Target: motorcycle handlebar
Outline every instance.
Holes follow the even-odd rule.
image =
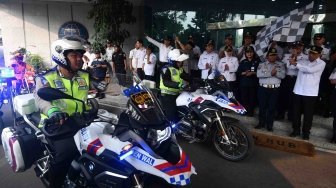
[[[93,122],[96,117],[96,115],[91,112],[85,112],[81,114],[78,113],[71,116],[67,118],[64,124],[60,125],[55,123],[55,121],[49,118],[50,119],[45,119],[43,122],[43,126],[41,130],[42,132],[46,137],[55,139],[59,138],[63,138],[73,136],[77,133],[76,132],[83,128],[87,126],[92,122]]]

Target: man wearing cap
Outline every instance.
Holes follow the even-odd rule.
[[[293,60],[299,61],[304,60],[308,60],[308,56],[307,55],[303,53],[304,45],[301,41],[297,41],[290,45],[291,49],[290,50],[291,54],[285,54],[283,59],[282,61],[285,65],[287,69],[286,70],[286,76],[284,80],[282,80],[280,88],[280,93],[277,112],[277,116],[276,119],[284,119],[285,112],[288,110],[288,120],[292,120],[293,116],[293,101],[294,95],[293,91],[297,76],[298,72],[298,70],[295,66],[290,64],[290,61]]]
[[[201,78],[204,79],[212,79],[214,78],[214,74],[217,68],[216,67],[217,63],[218,65],[219,58],[218,54],[214,52],[215,43],[214,40],[210,40],[206,43],[205,50],[201,56],[200,57],[198,64],[198,68],[202,71],[201,74]]]
[[[220,73],[220,74],[224,76],[228,82],[231,90],[233,91],[235,96],[237,96],[237,90],[236,73],[239,65],[238,60],[237,58],[233,56],[233,50],[232,46],[225,46],[224,50],[225,55],[224,57],[220,59],[219,63],[217,65],[217,69]]]
[[[281,81],[285,76],[285,65],[281,62],[277,61],[277,50],[274,48],[270,48],[267,53],[266,57],[267,61],[263,63],[258,66],[257,75],[259,79],[259,84],[260,86],[258,91],[259,109],[259,124],[254,128],[258,129],[262,128],[266,126],[267,130],[273,132],[274,111],[276,108],[276,104],[278,99],[279,89]]]
[[[225,47],[227,46],[231,46],[233,50],[233,55],[231,56],[237,57],[237,49],[234,45],[234,41],[233,43],[234,38],[232,34],[226,34],[224,40],[224,46],[222,46],[219,50],[219,57],[222,58],[225,56]]]
[[[330,49],[324,46],[326,45],[324,45],[326,38],[324,33],[318,33],[314,34],[313,40],[313,44],[316,46],[322,47],[323,49],[321,53],[321,55],[320,59],[322,59],[324,61],[329,60],[329,57]],[[309,53],[310,49],[307,49],[307,54]]]
[[[252,46],[255,50],[255,46],[256,45],[252,44],[253,40],[253,37],[251,33],[250,32],[246,32],[245,36],[244,34],[243,44],[239,49],[238,47],[237,57],[239,61],[241,61],[245,59],[246,58],[244,54],[245,54],[244,49],[248,46]]]
[[[323,48],[319,46],[312,46],[309,51],[308,60],[304,60],[298,61],[294,59],[290,61],[290,64],[295,66],[298,70],[298,74],[296,82],[293,90],[294,94],[294,107],[293,125],[293,131],[290,135],[291,137],[295,137],[300,135],[301,131],[301,115],[303,109],[304,121],[303,119],[302,135],[304,140],[309,140],[310,131],[312,124],[314,111],[314,107],[318,94],[320,78],[323,71],[325,67],[325,62],[322,60],[320,58]]]

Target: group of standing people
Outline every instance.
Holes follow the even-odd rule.
[[[257,104],[259,108],[259,122],[255,129],[266,128],[267,131],[273,131],[273,125],[274,119],[284,119],[286,112],[288,119],[293,123],[293,132],[289,135],[295,137],[301,134],[303,139],[308,140],[312,123],[315,106],[324,102],[325,106],[330,106],[331,97],[331,92],[325,92],[320,88],[321,83],[327,81],[329,86],[334,83],[328,79],[333,70],[335,58],[331,58],[335,52],[330,50],[324,46],[325,37],[324,33],[316,33],[313,38],[314,44],[305,50],[303,42],[299,41],[289,44],[284,49],[276,41],[271,41],[267,50],[265,61],[261,61],[255,50],[253,42],[253,35],[249,32],[245,33],[242,46],[238,48],[234,46],[234,39],[232,34],[226,34],[224,38],[224,45],[217,52],[214,39],[206,42],[203,53],[195,43],[192,36],[188,37],[187,43],[182,43],[178,37],[173,38],[169,36],[164,37],[163,42],[157,41],[145,34],[146,41],[151,44],[145,47],[143,41],[139,39],[135,44],[135,48],[131,50],[128,57],[131,62],[127,63],[127,57],[118,44],[113,46],[113,50],[109,50],[112,46],[109,42],[106,49],[106,62],[110,64],[121,85],[125,85],[125,77],[128,67],[131,72],[138,74],[140,78],[156,82],[157,87],[161,90],[161,94],[166,103],[167,111],[175,111],[171,104],[176,104],[172,101],[177,97],[182,79],[192,83],[194,78],[203,79],[213,79],[219,75],[224,76],[234,94],[247,110],[247,116],[253,117]],[[100,56],[96,55],[93,59],[91,65],[94,73],[101,79],[105,78],[106,67],[100,60]],[[154,52],[154,45],[159,49],[157,58]],[[320,106],[326,109],[327,113],[331,112],[331,107]],[[304,113],[303,125],[301,129],[301,113]],[[181,59],[180,55],[188,55]],[[84,54],[84,58],[91,59]],[[328,93],[328,95],[321,95],[321,93]]]

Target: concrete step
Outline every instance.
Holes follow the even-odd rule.
[[[331,139],[333,127],[332,126],[333,118],[325,118],[318,116],[315,115],[313,121],[313,125],[311,131],[309,142],[310,142],[314,145],[317,150],[330,151],[328,152],[336,153],[336,144],[333,144],[329,142],[330,137]],[[283,136],[288,136],[292,131],[292,124],[289,120],[284,120],[278,121],[277,119],[274,123],[273,128],[273,132],[269,132],[265,130],[259,130],[267,134],[271,134]],[[226,115],[234,118],[239,119],[240,123],[244,125],[251,130],[251,131],[256,129],[253,128],[258,124],[258,118],[256,117],[252,117],[242,116],[237,114],[231,113],[227,113]],[[301,141],[301,137],[297,137],[294,139],[300,139]]]

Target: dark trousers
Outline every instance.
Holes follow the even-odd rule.
[[[147,80],[154,81],[155,83],[155,77],[154,76],[146,75],[145,74],[144,79]]]
[[[116,73],[116,76],[118,80],[119,84],[119,85],[124,86],[126,86],[126,71],[124,72],[120,72]]]
[[[291,120],[293,119],[293,102],[294,95],[293,91],[295,84],[296,80],[296,76],[291,76],[287,75],[285,78],[285,79],[282,80],[280,88],[280,93],[278,103],[277,113],[278,117],[284,117],[286,111],[288,111],[288,119]]]
[[[177,95],[161,94],[161,103],[166,116],[167,117],[169,121],[176,122],[178,121],[177,110],[176,101]]]
[[[257,99],[257,88],[254,86],[241,86],[240,88],[241,94],[240,94],[242,106],[243,105],[247,111],[247,113],[249,116],[253,116],[254,114],[254,110],[256,105]]]
[[[201,70],[192,70],[191,68],[190,72],[191,78],[196,78],[200,79],[201,77]]]
[[[259,124],[261,127],[265,127],[265,124],[268,129],[272,129],[273,128],[274,116],[274,112],[276,108],[276,104],[278,99],[279,89],[280,88],[271,88],[259,87],[258,91],[259,109]]]
[[[331,101],[332,99],[333,113],[333,119],[334,117],[333,124],[333,140],[335,140],[336,142],[336,89],[334,89],[332,94],[332,98]]]
[[[144,74],[145,76],[143,69],[141,68],[137,68],[137,73],[138,77],[142,80],[144,79]]]
[[[72,161],[79,153],[74,141],[73,137],[69,137],[61,140],[48,140],[48,142],[51,148],[53,157],[50,162],[49,167],[49,172],[48,176],[51,188],[58,188],[62,187],[63,183]],[[62,125],[65,126],[72,126],[70,125]]]
[[[293,109],[294,113],[292,125],[293,127],[293,131],[297,134],[301,133],[300,132],[301,124],[301,117],[302,111],[304,116],[303,123],[302,132],[304,136],[309,136],[312,124],[314,112],[314,107],[317,97],[313,96],[306,96],[298,95],[294,94],[294,107]]]
[[[238,94],[237,91],[238,93],[238,88],[237,81],[228,81],[229,86],[235,97],[239,96],[238,95]]]

